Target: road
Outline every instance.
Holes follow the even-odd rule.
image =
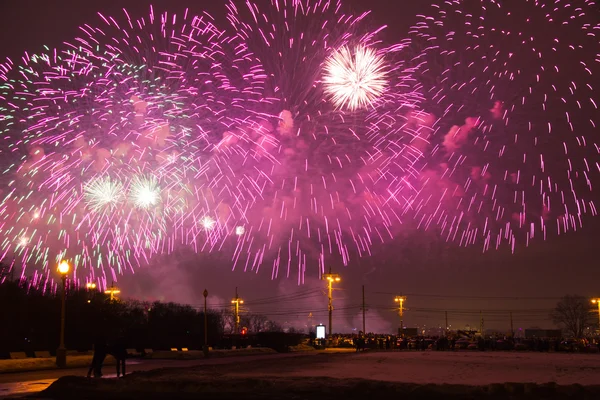
[[[85,376],[87,373],[87,368],[72,368],[74,369],[36,371],[17,373],[0,374],[0,398],[5,397],[21,396],[42,391],[59,378],[63,376]],[[300,355],[305,355],[308,353],[289,353],[287,354],[275,354],[251,356],[235,356],[220,358],[192,360],[129,360],[127,363],[127,373],[139,371],[144,371],[161,368],[188,368],[201,365],[214,365],[254,361],[262,359],[294,357]],[[104,378],[116,378],[116,369],[115,365],[108,365],[103,368]],[[309,354],[315,354],[315,352]]]

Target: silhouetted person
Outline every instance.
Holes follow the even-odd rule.
[[[112,355],[116,358],[116,364],[117,378],[121,376],[121,369],[122,371],[122,376],[125,376],[126,372],[126,362],[127,352],[126,348],[125,339],[121,334],[114,342],[112,346],[111,351]]]
[[[91,377],[93,371],[94,377],[102,377],[102,369],[103,363],[107,354],[107,348],[106,341],[100,334],[96,339],[94,343],[94,352],[92,360],[87,376]]]

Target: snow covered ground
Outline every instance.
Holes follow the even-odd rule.
[[[509,398],[523,400],[576,398],[581,399],[600,399],[600,355],[588,354],[495,352],[426,352],[380,352],[350,353],[314,352],[284,357],[277,356],[261,356],[255,359],[231,358],[228,363],[180,369],[165,369],[134,373],[123,379],[88,379],[80,377],[62,377],[40,394],[40,398],[49,399],[111,398],[118,399],[143,398],[150,400],[163,400],[175,398],[198,398],[218,400],[237,398],[249,400],[279,400],[283,398],[309,398],[313,400],[329,400],[336,397],[351,400],[368,398],[389,399],[401,398],[407,400],[437,398],[448,400],[501,399]]]
[[[356,354],[335,354],[310,358],[310,362],[291,362],[285,365],[273,365],[257,363],[253,366],[233,369],[227,375],[233,377],[264,377],[264,375],[286,377],[312,377],[357,378],[393,382],[481,385],[494,383],[517,382],[545,383],[552,382],[562,385],[576,384],[587,385],[600,385],[600,354],[539,353],[527,352],[458,352],[416,351],[414,352],[368,352]]]
[[[0,373],[5,373],[42,370],[58,369],[55,356],[50,358],[32,358],[8,360],[0,360]],[[69,355],[67,358],[67,364],[68,368],[87,367],[91,363],[92,355]],[[115,364],[115,359],[111,356],[107,356],[105,363],[106,365]]]

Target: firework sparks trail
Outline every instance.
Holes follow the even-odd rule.
[[[565,2],[555,0],[514,2],[493,0],[481,0],[467,5],[461,1],[449,1],[432,6],[432,15],[422,16],[411,32],[423,53],[420,75],[431,79],[423,81],[427,99],[422,106],[440,117],[439,149],[421,178],[429,182],[422,192],[424,196],[418,220],[422,227],[438,225],[444,239],[465,245],[478,244],[485,250],[507,243],[513,251],[518,244],[528,245],[535,237],[544,239],[549,235],[581,228],[583,216],[597,214],[592,190],[595,176],[599,172],[597,134],[598,100],[593,91],[599,71],[599,40],[600,28],[595,2],[588,0]]]
[[[250,59],[243,43],[217,29],[208,15],[197,16],[150,12],[149,16],[133,20],[125,10],[121,18],[99,15],[100,26],[81,25],[82,36],[61,49],[46,48],[42,54],[25,54],[18,69],[8,60],[0,69],[2,104],[0,111],[4,143],[10,143],[2,152],[8,159],[4,171],[0,222],[2,258],[14,256],[20,263],[22,277],[34,275],[36,282],[51,281],[54,264],[61,258],[67,258],[74,266],[73,275],[78,281],[95,280],[102,286],[126,270],[148,262],[153,255],[173,251],[177,243],[199,249],[214,246],[213,239],[207,237],[200,218],[223,211],[212,192],[222,192],[226,186],[211,155],[216,139],[245,119],[246,103],[257,101],[264,79],[260,66]],[[236,230],[234,220],[222,222],[219,232]]]
[[[328,263],[347,264],[352,257],[370,254],[372,244],[393,236],[393,225],[400,222],[400,211],[394,215],[384,203],[388,200],[377,191],[388,184],[379,179],[391,162],[406,173],[424,159],[420,153],[407,151],[412,146],[402,125],[412,111],[418,110],[420,100],[419,87],[407,62],[410,58],[407,40],[385,46],[378,37],[384,26],[373,30],[367,13],[356,15],[346,13],[340,1],[273,1],[268,5],[249,2],[239,9],[233,1],[228,4],[228,18],[233,27],[247,42],[250,50],[262,64],[268,77],[264,90],[270,101],[262,103],[262,115],[270,116],[236,137],[253,137],[253,145],[238,153],[240,160],[234,164],[245,165],[244,180],[248,190],[255,189],[248,196],[255,198],[254,207],[245,214],[249,227],[241,237],[247,239],[235,249],[233,265],[256,271],[274,257],[271,273],[272,277],[296,275],[302,283],[307,259],[322,272]],[[386,122],[395,128],[395,137],[404,137],[405,143],[396,142],[393,150],[379,130]],[[355,86],[338,98],[331,94],[347,84]],[[393,204],[397,211],[406,206],[406,201],[400,200]],[[395,162],[390,159],[390,153],[396,154]],[[241,139],[234,143],[239,148]]]
[[[0,65],[0,127],[4,142],[0,212],[0,258],[14,258],[22,277],[33,276],[35,285],[53,281],[53,266],[64,257],[74,263],[73,277],[77,282],[96,281],[101,287],[124,272],[183,246],[197,252],[230,251],[233,267],[258,272],[264,264],[272,266],[271,277],[296,275],[300,284],[311,267],[323,272],[329,263],[348,264],[352,258],[371,254],[375,244],[388,242],[414,228],[434,230],[446,240],[463,245],[483,244],[484,250],[506,243],[513,249],[519,243],[578,228],[585,214],[596,215],[592,186],[600,169],[595,136],[598,111],[593,87],[599,65],[599,26],[590,0],[565,3],[559,0],[510,2],[487,0],[475,2],[472,10],[464,1],[452,0],[433,5],[431,14],[420,16],[408,36],[395,43],[384,43],[368,12],[358,15],[348,14],[340,0],[272,0],[264,3],[226,3],[229,29],[218,29],[209,15],[151,13],[142,18],[99,16],[99,25],[81,25],[82,35],[60,49],[47,48],[39,54],[26,53],[17,65],[10,60]]]

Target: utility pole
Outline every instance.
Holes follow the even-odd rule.
[[[332,292],[333,288],[332,289],[333,282],[339,282],[341,279],[339,274],[333,274],[330,267],[329,273],[323,275],[323,279],[328,281],[328,300],[329,322],[329,336],[333,335],[332,334],[332,315],[333,307],[332,300],[333,300],[332,296]]]
[[[483,338],[484,335],[484,320],[481,309],[480,312],[480,333]]]
[[[514,337],[513,320],[513,315],[511,311],[510,314],[510,329],[511,337]]]
[[[240,321],[239,312],[239,304],[243,304],[243,300],[239,298],[238,293],[238,289],[236,286],[235,297],[232,301],[232,304],[234,304],[234,318],[235,328],[234,332],[235,334],[239,333],[239,325]]]
[[[449,331],[448,326],[449,328],[448,323],[448,313],[449,312],[445,311],[445,336],[449,335],[448,334],[448,329]]]
[[[367,335],[366,334],[366,330],[365,315],[366,308],[365,303],[365,288],[363,284],[362,289],[362,328],[363,334]]]
[[[400,319],[400,327],[401,337],[404,337],[403,319],[403,315],[404,309],[403,304],[406,299],[406,297],[402,296],[396,296],[394,300],[398,303],[398,311]]]
[[[69,263],[64,260],[58,265],[58,270],[61,275],[62,284],[61,299],[61,308],[60,341],[59,347],[56,352],[56,363],[59,368],[66,368],[67,351],[65,347],[65,343],[64,339],[65,335],[65,319],[66,307],[65,303],[66,289],[66,282],[70,267]]]
[[[208,354],[208,335],[207,314],[207,300],[208,292],[206,288],[203,292],[204,300],[204,341],[203,352],[206,357]]]

